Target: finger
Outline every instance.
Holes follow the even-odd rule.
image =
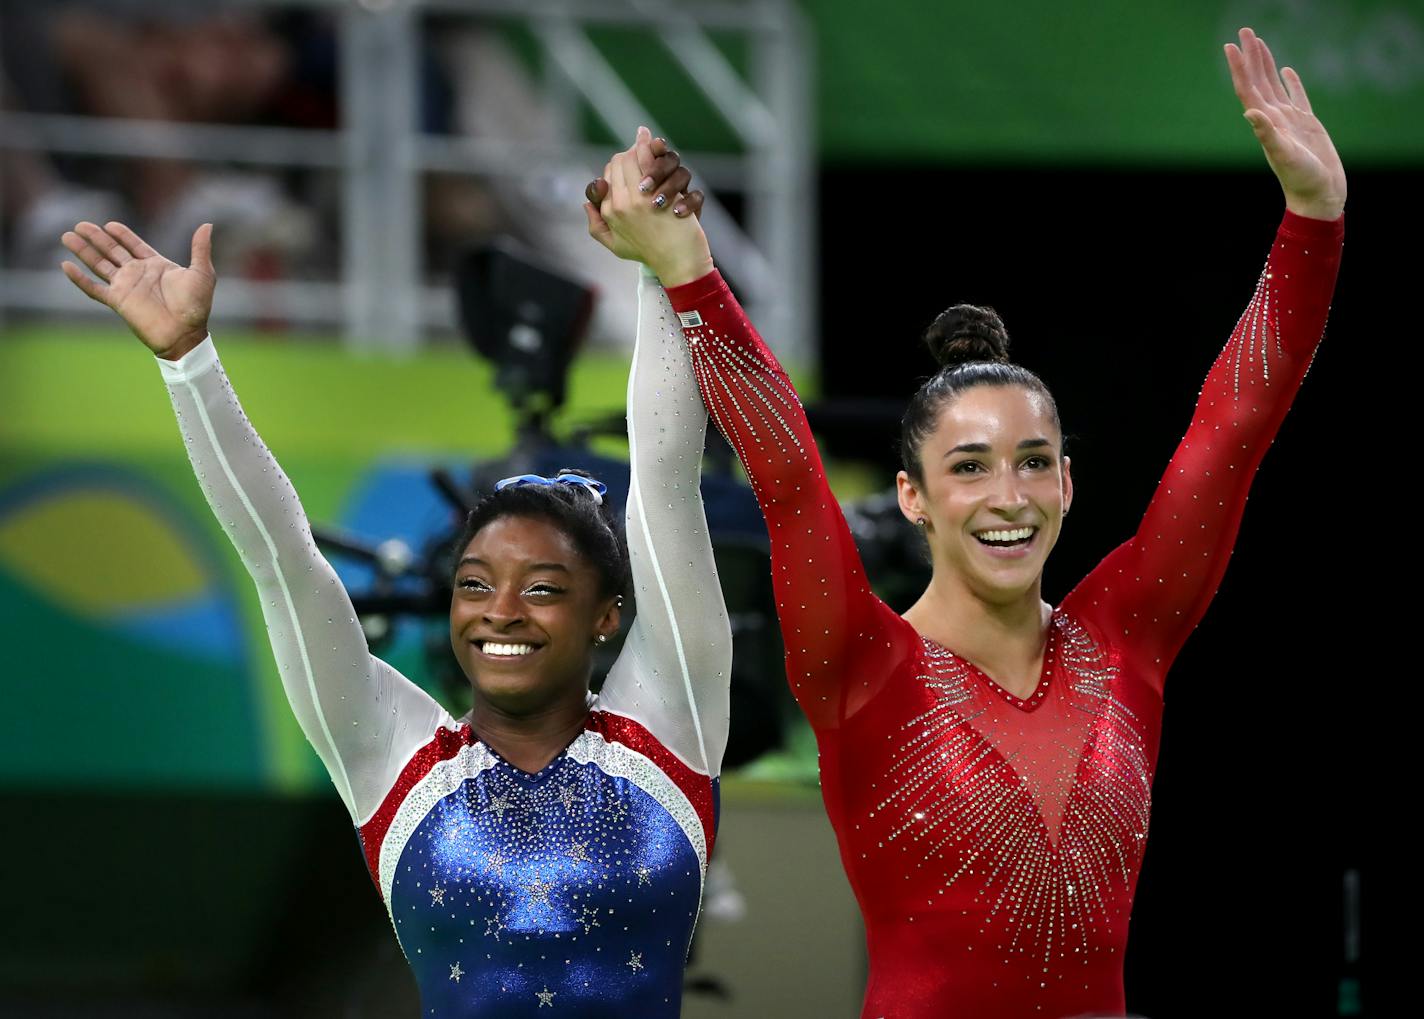
[[[1309,98],[1302,81],[1294,68],[1284,67],[1281,73],[1291,100],[1297,107],[1307,113],[1313,113]]]
[[[1256,105],[1253,95],[1259,95],[1263,100],[1273,94],[1265,78],[1259,52],[1256,46],[1257,38],[1252,30],[1248,27],[1239,30],[1242,76],[1242,85],[1243,103],[1248,106]]]
[[[61,236],[61,244],[82,261],[84,265],[103,280],[108,281],[117,271],[118,267],[85,239],[73,231],[68,231]]]
[[[610,176],[610,181],[616,183],[621,181],[624,188],[630,193],[638,191],[641,178],[636,159],[632,153],[620,153],[614,156],[612,173],[618,176]]]
[[[705,198],[704,193],[699,189],[686,194],[673,205],[673,214],[683,219],[689,215],[696,217],[700,216]]]
[[[680,166],[680,156],[676,151],[668,150],[662,155],[656,158],[651,171],[641,184],[649,183],[645,191],[653,193],[659,190],[663,190],[663,185]]]
[[[1267,43],[1257,36],[1257,41],[1261,50],[1263,63],[1275,96],[1281,102],[1290,102],[1290,97],[1283,83],[1273,55]]]
[[[596,206],[601,205],[608,195],[609,189],[608,181],[603,178],[597,178],[589,183],[585,190],[585,196],[588,201]]]
[[[1264,93],[1254,84],[1248,84],[1240,97],[1244,108],[1263,111],[1275,105],[1268,93]]]
[[[1269,110],[1253,109],[1246,111],[1244,115],[1250,124],[1269,161],[1275,163],[1285,158],[1287,154],[1280,127],[1276,122]]]
[[[215,276],[212,260],[212,239],[213,227],[211,223],[206,223],[199,226],[192,238],[190,253],[190,267],[209,276]]]
[[[1273,57],[1265,41],[1253,34],[1251,48],[1256,64],[1257,88],[1267,96],[1281,102],[1288,102],[1289,99],[1280,81]]]
[[[1233,89],[1239,100],[1246,106],[1253,105],[1248,101],[1249,79],[1249,72],[1244,54],[1237,45],[1229,43],[1224,46],[1224,50],[1231,78]]]
[[[671,149],[665,138],[659,137],[652,138],[651,147],[652,152],[655,157],[660,157],[666,154]]]
[[[131,255],[116,239],[95,224],[85,221],[76,225],[75,232],[95,247],[112,262],[119,266],[133,260]]]
[[[123,223],[112,221],[105,225],[105,230],[119,242],[130,253],[138,258],[156,257],[159,253],[144,241],[131,229]]]
[[[633,147],[639,171],[642,175],[639,185],[639,191],[647,191],[650,186],[656,182],[653,180],[656,158],[652,150],[652,135],[648,128],[640,126],[637,131],[635,142]]]
[[[608,181],[608,190],[604,195],[604,200],[598,204],[598,212],[608,212],[608,202],[611,202],[618,185],[622,183],[622,175],[614,174],[614,159],[618,158],[617,153],[604,164],[604,181]]]
[[[689,189],[691,174],[685,167],[678,167],[659,187],[652,200],[655,207],[659,209],[663,209],[674,203],[675,199],[686,193]]]
[[[1269,104],[1267,96],[1261,92],[1256,83],[1251,62],[1245,52],[1233,44],[1227,44],[1224,48],[1232,79],[1233,89],[1244,109],[1262,108]]]
[[[610,241],[612,237],[612,231],[595,206],[591,203],[585,203],[584,208],[588,223],[588,229],[590,236],[606,247],[610,246]]]
[[[97,302],[109,306],[106,298],[108,287],[96,282],[90,278],[72,262],[64,261],[61,265],[61,269],[74,285],[89,297]]]
[[[1255,47],[1256,37],[1252,29],[1244,26],[1238,33],[1245,74],[1244,80],[1247,85],[1255,88],[1259,91],[1264,84],[1259,54]]]

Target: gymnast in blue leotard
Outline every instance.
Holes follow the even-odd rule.
[[[257,585],[279,675],[297,719],[328,771],[359,832],[366,861],[419,985],[424,1016],[509,1018],[544,1015],[672,1017],[679,1013],[683,972],[716,828],[719,769],[727,734],[731,642],[698,487],[706,417],[677,319],[655,278],[642,277],[637,341],[628,387],[631,476],[624,544],[595,481],[572,472],[554,478],[514,478],[473,512],[462,541],[450,612],[452,649],[472,684],[474,709],[458,719],[368,649],[347,593],[317,549],[297,495],[238,403],[206,324],[214,286],[210,226],[198,229],[188,269],[163,258],[124,225],[81,223],[62,240],[94,276],[67,262],[65,272],[85,293],[117,311],[157,357],[198,482]],[[618,629],[622,590],[630,573],[638,611],[625,644],[598,696],[588,693],[593,649]]]

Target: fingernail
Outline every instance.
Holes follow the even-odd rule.
[[[685,205],[680,204],[675,206],[673,210],[674,215],[681,217],[688,213]]]
[[[647,192],[653,185],[655,183],[653,177],[647,176],[639,182],[638,189],[641,192]]]
[[[654,197],[652,204],[657,208],[661,209],[666,205],[668,200],[666,195],[662,194],[659,194]]]

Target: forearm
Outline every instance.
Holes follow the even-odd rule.
[[[1190,425],[1167,468],[1135,536],[1111,555],[1081,586],[1111,619],[1108,628],[1127,632],[1148,665],[1163,671],[1205,611],[1227,567],[1255,473],[1276,435],[1307,372],[1324,329],[1339,262],[1343,225],[1286,215],[1251,300],[1205,380]]]
[[[633,713],[692,766],[708,774],[718,774],[727,733],[731,648],[730,626],[720,590],[700,488],[701,466],[707,419],[678,320],[656,279],[644,274],[639,283],[639,326],[628,386],[628,424],[631,481],[625,521],[638,611],[626,651],[657,692],[643,690],[644,703]],[[619,672],[605,685],[605,700],[618,711],[635,696],[618,682]]]
[[[340,580],[319,552],[294,489],[245,416],[210,339],[179,361],[159,361],[200,488],[257,586],[279,674],[297,720],[326,767],[354,818],[373,808],[382,790],[384,759],[407,726],[432,731],[442,713],[427,696],[369,654],[361,627]],[[404,717],[390,717],[398,706]]]
[[[788,679],[797,698],[815,722],[825,724],[845,715],[844,682],[847,668],[864,642],[864,628],[879,612],[840,507],[830,489],[805,414],[791,382],[716,272],[668,293],[682,323],[701,395],[710,415],[741,460],[768,526],[776,599],[787,652]]]

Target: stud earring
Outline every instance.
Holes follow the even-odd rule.
[[[606,644],[609,638],[606,634],[600,634],[595,635],[595,644],[602,645]]]
[[[915,522],[915,526],[920,527],[926,527],[926,519],[923,517],[918,517]]]

